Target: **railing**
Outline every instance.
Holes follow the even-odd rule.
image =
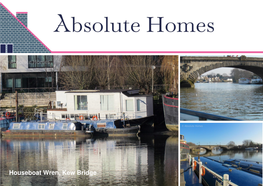
[[[216,121],[225,120],[229,120],[242,121],[239,119],[231,118],[217,115],[205,113],[205,112],[196,111],[188,109],[182,108],[180,108],[180,113],[186,114],[192,116],[198,117],[200,121],[203,120],[218,120]]]
[[[238,186],[238,185],[234,183],[229,180],[229,176],[228,174],[224,174],[223,177],[216,173],[210,169],[203,165],[201,161],[196,161],[193,156],[191,159],[191,155],[188,155],[189,164],[190,166],[192,162],[192,171],[194,171],[194,162],[196,162],[199,166],[199,176],[198,174],[199,179],[199,183],[203,184],[202,183],[202,168],[204,168],[209,172],[221,182],[223,183],[223,186],[230,186],[228,185],[234,186]]]

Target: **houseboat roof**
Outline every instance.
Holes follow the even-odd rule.
[[[153,96],[151,95],[147,95],[139,94],[139,89],[113,89],[111,90],[71,90],[64,92],[67,93],[123,93],[125,95],[129,97],[131,96],[135,97],[133,96]]]

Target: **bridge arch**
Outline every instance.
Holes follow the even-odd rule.
[[[184,56],[180,58],[180,74],[181,86],[184,87],[193,87],[194,83],[200,75],[211,70],[222,67],[228,67],[239,68],[245,70],[251,71],[259,76],[263,79],[263,58],[248,57],[244,56],[238,57],[212,57],[192,56]]]

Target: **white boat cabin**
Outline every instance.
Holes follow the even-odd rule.
[[[56,91],[56,108],[47,109],[47,119],[64,120],[77,120],[84,119],[82,120],[92,119],[93,116],[97,119],[135,119],[153,116],[153,99],[152,95],[143,95],[139,94],[139,90],[75,90],[73,91]]]

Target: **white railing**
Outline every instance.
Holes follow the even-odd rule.
[[[189,164],[190,166],[192,162],[192,171],[194,171],[194,162],[196,162],[199,166],[199,183],[202,183],[202,167],[204,168],[220,181],[223,183],[223,186],[238,186],[238,185],[234,183],[229,180],[229,176],[228,174],[224,174],[223,177],[218,174],[210,169],[203,165],[201,161],[196,161],[193,156],[191,159],[191,155],[188,156]]]

